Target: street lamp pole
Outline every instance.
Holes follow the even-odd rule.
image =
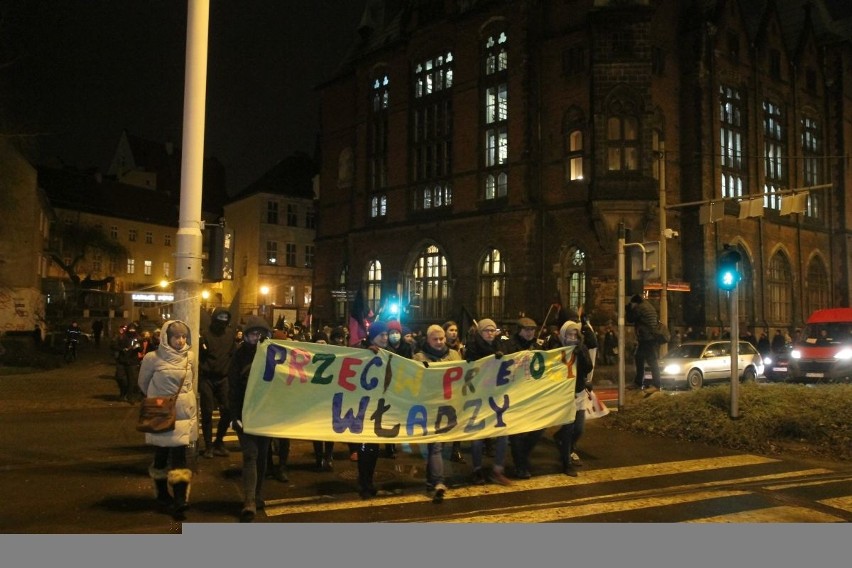
[[[666,214],[666,174],[665,143],[660,140],[659,165],[658,173],[659,177],[659,229],[660,233],[659,256],[661,288],[660,299],[660,320],[668,329],[668,305],[667,282],[667,242],[668,234]],[[660,345],[660,355],[666,354],[667,345]]]

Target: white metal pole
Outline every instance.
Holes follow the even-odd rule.
[[[200,289],[202,281],[202,222],[201,214],[206,94],[207,59],[209,12],[209,0],[188,0],[188,13],[186,51],[180,205],[179,212],[179,227],[176,239],[175,296],[175,317],[186,322],[190,328],[193,341],[194,366],[193,387],[198,394],[198,378],[197,369],[200,322]]]

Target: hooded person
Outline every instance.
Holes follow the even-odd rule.
[[[224,438],[231,420],[228,399],[228,380],[227,375],[231,358],[236,348],[234,340],[235,332],[231,326],[231,315],[229,311],[218,306],[212,313],[210,324],[200,335],[199,369],[199,388],[201,415],[201,428],[205,446],[201,455],[207,459],[215,456],[226,457],[230,454],[224,445]],[[215,439],[213,435],[213,413],[218,406],[220,414]]]
[[[585,419],[585,401],[587,397],[586,390],[591,390],[591,384],[587,383],[587,379],[593,368],[588,349],[584,344],[583,325],[578,321],[569,320],[562,325],[559,332],[559,336],[563,346],[574,346],[573,354],[567,361],[575,361],[577,367],[574,393],[576,409],[575,418],[573,422],[561,426],[554,435],[554,439],[557,445],[564,474],[575,478],[578,474],[574,466],[582,465],[574,450],[575,445],[583,431]]]
[[[146,444],[155,446],[154,460],[149,469],[149,475],[154,481],[157,502],[163,506],[172,506],[172,512],[176,519],[182,519],[188,505],[192,472],[187,466],[186,457],[187,447],[198,439],[196,397],[193,388],[193,373],[191,351],[192,340],[189,328],[183,321],[170,320],[163,323],[160,336],[166,338],[157,349],[146,354],[141,363],[138,378],[138,385],[145,397],[172,396],[177,395],[175,428],[171,431],[145,434]]]
[[[238,437],[242,454],[242,481],[244,502],[240,517],[240,522],[250,522],[254,520],[258,508],[263,508],[262,486],[266,471],[270,438],[246,433],[243,428],[242,413],[250,370],[259,344],[270,336],[272,331],[264,319],[258,316],[249,316],[244,327],[244,340],[231,359],[228,375],[229,395],[229,403],[232,410],[232,425]]]

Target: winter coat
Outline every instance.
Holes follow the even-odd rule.
[[[445,350],[442,352],[437,352],[430,347],[427,342],[420,351],[414,353],[413,360],[417,361],[426,362],[455,361],[461,361],[462,359],[458,351],[449,348],[445,346]]]
[[[499,352],[499,357],[502,357],[501,345],[499,340],[495,338],[492,343],[486,342],[479,333],[474,333],[466,345],[465,350],[465,360],[469,362],[474,361],[492,355],[497,355]]]
[[[234,341],[235,333],[233,327],[220,325],[214,321],[203,334],[200,342],[201,348],[199,355],[201,375],[216,380],[226,377],[230,366],[230,362],[236,347]]]
[[[638,341],[651,341],[656,342],[656,331],[659,320],[656,311],[652,305],[646,301],[636,303],[631,303],[628,305],[626,317],[628,323],[634,323],[636,337]]]
[[[228,395],[231,414],[232,419],[242,421],[242,412],[250,369],[256,353],[259,343],[254,344],[244,341],[236,351],[231,360],[228,375],[228,383],[229,391]]]
[[[191,338],[187,336],[187,344],[179,353],[168,344],[166,330],[176,320],[169,320],[162,326],[161,335],[164,339],[156,350],[148,353],[141,362],[138,384],[145,397],[166,396],[175,395],[183,378],[183,384],[176,402],[176,424],[174,430],[160,433],[145,433],[146,444],[163,447],[171,447],[186,446],[198,439],[198,430],[196,396],[193,387],[193,370],[190,353]]]

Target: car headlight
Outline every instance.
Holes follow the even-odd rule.
[[[793,349],[790,354],[792,358],[796,359],[800,359],[801,357],[801,351],[796,349]]]
[[[681,369],[680,365],[676,364],[667,364],[663,369],[663,373],[670,375],[680,374]]]
[[[769,365],[772,363],[772,359],[770,357],[766,357],[762,360],[765,365]]]
[[[852,348],[847,347],[842,349],[837,353],[835,354],[834,358],[838,360],[847,360],[852,359]]]

